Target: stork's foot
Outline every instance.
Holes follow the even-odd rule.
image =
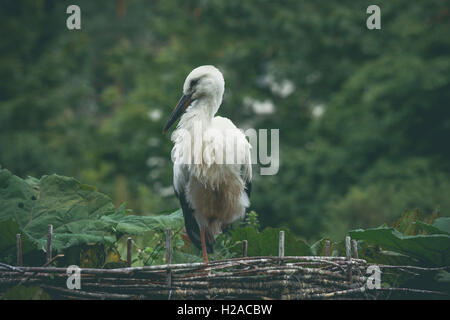
[[[202,247],[203,263],[207,264],[209,262],[208,260],[208,256],[206,248],[205,233],[204,227],[201,227],[200,229],[201,243]]]

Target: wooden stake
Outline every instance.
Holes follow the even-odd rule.
[[[53,225],[49,224],[51,225],[48,225],[47,242],[47,256],[46,261],[49,262],[51,261],[52,257],[52,241]]]
[[[357,244],[356,240],[352,240],[351,245],[352,243],[353,258],[358,259],[358,253]]]
[[[351,265],[351,238],[348,236],[347,235],[345,239],[346,255],[346,259],[349,263],[348,264],[347,273],[348,271],[348,281],[351,281],[352,270]]]
[[[166,263],[167,265],[171,264],[171,253],[172,243],[171,234],[171,230],[172,229],[168,228],[166,230]],[[167,269],[167,285],[170,289],[171,286],[172,280],[172,273],[170,269]]]
[[[284,231],[280,231],[279,236],[279,257],[284,257],[284,249],[285,237],[285,233]]]
[[[22,266],[22,249],[21,234],[17,234],[16,237],[17,256],[17,266]]]
[[[243,240],[243,257],[247,257],[247,252],[248,242],[247,240]]]
[[[131,267],[132,261],[132,239],[133,238],[129,237],[127,239],[127,267]]]
[[[326,256],[330,256],[331,255],[330,252],[330,240],[326,240],[325,243],[325,254]]]

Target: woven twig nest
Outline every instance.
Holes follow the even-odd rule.
[[[15,285],[22,284],[39,286],[55,298],[140,299],[294,299],[355,298],[369,298],[365,289],[367,262],[361,259],[353,259],[349,260],[344,257],[326,257],[306,256],[302,257],[252,257],[215,261],[206,265],[202,263],[165,265],[142,267],[133,267],[117,269],[81,269],[81,289],[67,289],[67,268],[41,267],[12,267],[0,266],[0,285],[4,290]]]

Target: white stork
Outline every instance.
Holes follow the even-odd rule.
[[[194,69],[187,77],[184,83],[182,96],[163,129],[164,134],[177,119],[181,118],[171,138],[174,143],[172,151],[173,169],[173,181],[175,193],[179,200],[182,208],[187,233],[192,242],[202,251],[204,263],[208,263],[208,253],[212,253],[215,237],[228,227],[233,221],[244,216],[246,209],[250,204],[251,179],[252,173],[250,153],[250,145],[245,136],[229,119],[215,115],[221,104],[224,91],[224,81],[222,73],[216,67],[206,65]],[[233,145],[228,144],[230,136]]]

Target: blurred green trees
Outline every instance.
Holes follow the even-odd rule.
[[[251,208],[258,212],[263,226],[288,226],[301,237],[314,240],[323,235],[341,238],[348,229],[359,227],[374,227],[393,220],[403,209],[417,207],[429,212],[440,208],[442,215],[448,215],[450,204],[450,109],[450,6],[436,0],[381,2],[382,30],[367,30],[365,22],[370,1],[315,2],[311,1],[179,1],[169,0],[67,1],[5,0],[0,5],[0,165],[21,176],[56,173],[75,177],[112,196],[117,205],[124,201],[140,215],[175,209],[178,205],[172,191],[171,141],[161,134],[163,123],[179,97],[185,76],[197,65],[214,64],[224,72],[226,91],[220,115],[229,117],[242,128],[280,128],[280,170],[276,176],[255,176]],[[82,30],[69,32],[66,27],[66,7],[78,3],[82,13]]]

